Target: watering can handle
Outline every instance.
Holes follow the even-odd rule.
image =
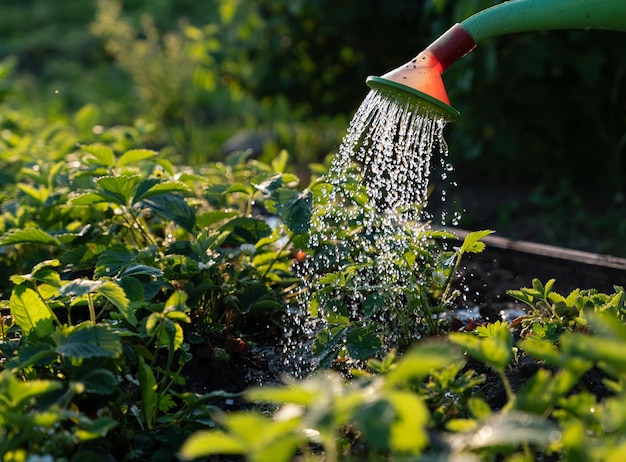
[[[568,29],[601,29],[626,32],[626,0],[510,0],[484,10],[472,16],[461,23],[464,29],[471,35],[476,43],[491,37],[513,33],[545,30]]]
[[[440,72],[444,71],[452,64],[474,49],[477,43],[488,38],[513,33],[561,29],[602,29],[626,32],[626,0],[510,0],[481,11],[449,29],[427,48],[436,58],[440,65]]]

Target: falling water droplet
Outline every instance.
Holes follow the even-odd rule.
[[[454,169],[447,159],[447,147],[443,137],[445,122],[442,118],[417,111],[409,103],[401,103],[372,90],[354,115],[338,152],[332,159],[324,188],[325,200],[316,206],[312,215],[309,247],[315,250],[315,255],[303,263],[301,274],[306,290],[299,293],[299,310],[291,314],[293,329],[286,333],[285,357],[292,358],[293,374],[304,375],[314,366],[310,346],[317,332],[328,327],[329,317],[346,314],[353,320],[362,320],[364,326],[376,321],[391,338],[384,339],[390,347],[401,340],[393,337],[412,332],[414,341],[418,335],[418,313],[406,306],[407,281],[416,281],[415,270],[411,265],[401,265],[410,249],[425,241],[424,230],[429,228],[430,213],[426,211],[432,154],[437,151],[441,156],[442,180]],[[332,275],[343,271],[350,275],[350,283],[337,289],[327,284]],[[368,298],[379,297],[383,309],[374,316],[363,308]],[[311,313],[311,294],[316,292],[314,309]],[[440,199],[445,202],[446,194],[444,189]],[[295,364],[297,357],[305,364]],[[443,213],[442,224],[447,219]]]

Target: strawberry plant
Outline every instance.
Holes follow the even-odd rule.
[[[4,186],[13,200],[2,203],[0,258],[11,275],[3,284],[1,353],[4,396],[2,454],[19,459],[20,454],[93,457],[95,452],[121,457],[120,450],[129,446],[128,460],[140,459],[148,454],[172,453],[188,432],[211,421],[216,401],[230,396],[219,389],[198,394],[187,391],[185,373],[200,350],[208,351],[209,361],[227,361],[229,355],[246,349],[248,343],[265,341],[281,332],[281,320],[288,301],[289,287],[296,282],[291,272],[293,235],[307,231],[311,193],[294,189],[298,178],[284,172],[287,158],[284,152],[270,164],[246,160],[245,155],[235,155],[200,172],[178,171],[156,151],[134,148],[117,154],[111,146],[91,143],[53,164],[26,164],[17,173],[19,181]]]

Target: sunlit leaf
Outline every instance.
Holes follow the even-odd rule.
[[[153,150],[145,149],[134,149],[125,152],[118,158],[117,163],[117,167],[122,167],[131,164],[137,163],[143,160],[152,158],[157,156],[158,152]]]
[[[0,391],[5,398],[3,401],[10,410],[23,411],[22,407],[26,405],[33,398],[61,389],[63,386],[62,382],[58,381],[35,379],[31,379],[27,381],[19,380],[7,371],[3,371],[0,377]]]
[[[149,429],[153,428],[153,419],[155,414],[157,403],[157,383],[152,369],[140,355],[138,361],[138,376],[140,387],[140,392],[142,400],[145,420],[146,424]]]
[[[111,168],[115,166],[115,156],[112,149],[107,146],[95,144],[90,145],[84,145],[80,148],[85,152],[89,154],[89,156],[86,156],[86,160],[93,165],[98,165]]]
[[[200,431],[195,433],[187,439],[181,448],[179,454],[183,460],[190,460],[213,455],[221,454],[225,455],[230,454],[244,454],[247,448],[236,438],[220,431],[212,431]]]
[[[119,176],[109,176],[101,177],[95,180],[101,191],[107,193],[113,198],[115,198],[114,202],[120,205],[129,205],[141,178],[137,175],[121,175]]]
[[[60,241],[55,237],[38,228],[24,228],[16,230],[11,230],[0,237],[0,246],[12,245],[26,243],[31,243],[55,246],[56,247],[60,247],[61,245]]]
[[[465,238],[460,248],[459,252],[461,255],[468,252],[471,253],[479,253],[483,251],[485,247],[484,243],[479,240],[490,234],[495,232],[491,230],[483,230],[469,233]]]
[[[136,191],[132,200],[133,204],[154,196],[167,193],[181,192],[190,193],[190,188],[182,182],[158,179],[156,178],[149,178],[141,181],[137,187]]]
[[[459,353],[446,343],[433,341],[431,342],[422,342],[418,344],[405,353],[394,369],[389,372],[386,383],[390,386],[404,385],[415,380],[419,380],[429,375],[432,370],[443,369],[451,363],[460,359]]]
[[[559,441],[562,437],[561,431],[556,425],[540,416],[516,411],[511,411],[495,414],[480,422],[472,432],[455,434],[451,437],[452,445],[459,449],[472,449],[505,446],[518,447],[520,443],[532,444],[541,447],[546,447]]]
[[[18,285],[13,290],[9,301],[10,311],[16,323],[22,330],[27,335],[34,330],[40,338],[52,333],[53,323],[53,316],[51,310],[34,290]]]
[[[493,336],[480,337],[472,333],[451,332],[448,336],[450,342],[462,348],[473,357],[483,362],[497,370],[502,370],[513,360],[512,341],[511,333],[504,322],[499,328],[495,330]]]
[[[77,439],[80,441],[87,441],[106,437],[108,432],[118,426],[118,421],[109,417],[101,417],[89,422],[84,428],[77,429],[75,434]]]

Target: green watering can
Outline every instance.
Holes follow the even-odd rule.
[[[371,76],[366,79],[367,85],[389,98],[414,105],[416,109],[428,113],[438,114],[448,121],[452,121],[459,117],[459,112],[451,106],[441,76],[448,67],[474,49],[478,43],[491,37],[514,33],[544,30],[567,29],[601,29],[626,32],[626,0],[511,0],[484,10],[453,26],[412,60],[380,77]]]

